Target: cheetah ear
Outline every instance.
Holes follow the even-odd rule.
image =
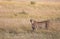
[[[32,19],[30,19],[30,22],[32,22]]]

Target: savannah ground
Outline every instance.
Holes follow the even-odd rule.
[[[49,3],[43,2],[45,3],[39,2],[32,2],[34,3],[28,2],[13,2],[9,1],[11,2],[5,1],[7,2],[0,2],[0,39],[60,39],[60,3],[55,3],[51,2],[53,3]],[[37,30],[33,32],[30,30],[32,30],[31,26],[30,21],[31,18],[37,21],[39,21],[50,20],[49,27],[49,29],[47,30],[43,29]]]

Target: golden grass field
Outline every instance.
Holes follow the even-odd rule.
[[[60,3],[56,3],[52,2],[51,3],[41,2],[33,2],[35,3],[27,2],[11,2],[5,1],[7,2],[0,2],[0,39],[60,39]],[[50,20],[49,29],[47,30],[42,29],[44,30],[38,30],[34,32],[31,32],[32,29],[31,26],[30,20],[31,18],[37,21]]]

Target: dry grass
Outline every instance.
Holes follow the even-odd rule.
[[[60,39],[60,19],[58,19],[60,16],[60,3],[41,3],[37,2],[33,5],[31,5],[31,2],[0,2],[0,39]],[[29,21],[32,17],[33,19],[38,21],[49,20],[47,19],[51,20],[50,24],[49,25],[49,30],[39,30],[32,32],[32,30],[31,25]],[[56,20],[55,21],[55,19],[56,19]]]

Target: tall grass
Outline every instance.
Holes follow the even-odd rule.
[[[24,2],[24,3],[20,3],[20,2],[0,2],[0,4],[3,8],[0,10],[7,9],[7,10],[9,9],[10,10],[11,9],[12,10],[11,13],[9,12],[9,14],[7,12],[4,12],[4,13],[2,12],[0,13],[0,39],[60,39],[60,31],[59,30],[57,30],[58,28],[56,29],[56,27],[60,27],[60,25],[57,25],[58,22],[56,23],[56,22],[53,22],[54,19],[57,18],[55,21],[57,20],[60,20],[59,18],[56,17],[60,17],[60,13],[59,13],[60,11],[59,10],[60,10],[60,3],[59,4],[45,4],[45,3],[42,3],[40,4],[40,3],[36,3],[32,1],[32,2],[30,2],[31,4],[27,3]],[[36,19],[35,20],[41,21],[41,20],[46,20],[46,19],[53,19],[51,23],[51,26],[53,26],[53,28],[51,28],[51,30],[42,30],[42,29],[36,31],[32,31],[31,25],[30,22],[29,22],[30,18]],[[24,10],[22,10],[22,12],[20,12],[20,10],[19,10],[21,8],[24,9]],[[13,12],[15,10],[15,12]],[[16,19],[13,18],[16,18]],[[7,8],[9,8],[7,9]],[[24,10],[26,10],[24,11]],[[30,11],[28,12],[28,11]],[[31,12],[31,11],[33,11]],[[53,23],[55,23],[53,24]],[[55,25],[55,24],[57,24]],[[17,9],[17,10],[16,9]],[[17,12],[16,12],[17,11]],[[3,13],[3,14],[2,13]],[[7,18],[7,19],[6,19]],[[10,19],[9,18],[10,18]],[[17,19],[17,20],[16,20]],[[59,22],[60,23],[60,22]],[[60,29],[60,28],[59,29]]]

